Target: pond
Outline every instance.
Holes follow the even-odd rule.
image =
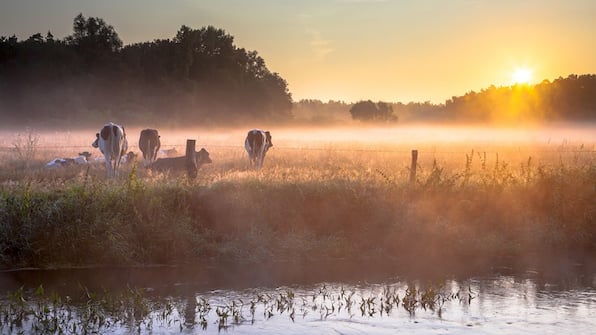
[[[338,262],[311,263],[237,264],[208,264],[177,266],[90,268],[51,270],[22,269],[0,272],[0,329],[2,334],[70,333],[139,334],[370,334],[546,334],[550,333],[591,334],[596,327],[596,266],[584,263],[555,263],[544,266],[525,266],[521,268],[496,267],[466,271],[431,268],[401,268],[397,265],[384,266],[372,263]]]

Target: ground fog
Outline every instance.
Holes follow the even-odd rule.
[[[596,127],[563,125],[545,128],[434,127],[430,126],[325,128],[270,128],[273,144],[260,171],[250,170],[243,143],[248,129],[159,129],[164,150],[174,148],[183,156],[187,139],[196,140],[196,147],[208,149],[213,163],[201,166],[197,178],[189,179],[184,172],[161,174],[143,168],[139,161],[124,165],[119,177],[107,180],[105,165],[93,161],[101,154],[91,146],[97,131],[51,131],[24,129],[0,134],[0,203],[2,266],[63,266],[91,264],[172,264],[206,258],[258,262],[279,260],[358,259],[409,262],[411,266],[434,264],[452,265],[501,264],[559,256],[580,257],[596,251],[595,205],[596,155]],[[92,164],[47,170],[45,163],[56,157],[67,157],[90,150]],[[138,128],[126,128],[130,144],[129,150],[138,153]],[[415,170],[411,169],[412,150],[419,150]]]

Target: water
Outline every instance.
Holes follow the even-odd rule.
[[[62,329],[82,331],[82,320],[103,320],[103,326],[91,323],[89,330],[105,334],[180,334],[397,334],[593,334],[596,327],[596,267],[588,264],[560,263],[514,269],[509,268],[473,269],[472,273],[451,269],[404,268],[374,264],[335,263],[286,263],[262,265],[246,264],[205,264],[180,267],[98,268],[58,270],[30,270],[8,271],[0,273],[2,333],[37,333],[49,326],[40,321],[61,314]],[[25,288],[23,295],[30,312],[19,325],[6,319],[6,312],[15,299],[9,298],[6,292],[17,292],[21,286]],[[45,303],[39,304],[35,291],[41,284],[45,291]],[[62,298],[63,305],[50,304],[50,290]],[[70,307],[65,307],[66,296],[70,298]]]

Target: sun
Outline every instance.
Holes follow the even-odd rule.
[[[532,70],[528,68],[522,67],[515,69],[512,75],[512,83],[515,84],[528,84],[532,79]]]

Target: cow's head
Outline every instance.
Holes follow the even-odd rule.
[[[270,131],[265,131],[266,137],[267,148],[268,148],[273,146],[272,141],[272,137]]]
[[[138,156],[139,155],[133,152],[134,151],[130,151],[125,155],[126,157],[126,163],[130,163],[134,161]]]
[[[80,151],[79,156],[84,156],[86,160],[90,160],[88,159],[93,155],[90,152],[86,151],[82,152],[81,153]]]
[[[209,154],[206,149],[202,148],[201,150],[195,153],[195,157],[197,164],[197,166],[204,164],[212,163],[212,160],[210,158]]]
[[[92,143],[92,147],[97,148],[99,147],[98,140],[99,142],[99,133],[96,133],[96,138],[94,142]]]

